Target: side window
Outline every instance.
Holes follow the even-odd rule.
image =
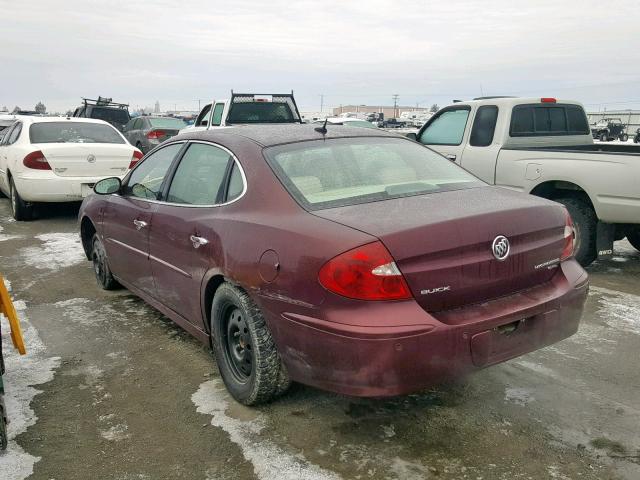
[[[203,109],[198,116],[195,122],[195,126],[207,126],[208,115],[211,109],[211,104],[207,104]]]
[[[211,125],[214,126],[220,126],[221,124],[223,111],[224,107],[224,103],[217,103],[215,106],[212,117]]]
[[[494,135],[498,114],[498,106],[485,105],[478,108],[474,120],[469,142],[471,146],[485,147],[491,145]]]
[[[237,198],[241,195],[244,188],[244,184],[241,173],[240,169],[236,163],[234,162],[230,176],[229,183],[227,191],[226,202],[229,202]]]
[[[125,195],[136,197],[156,200],[161,189],[162,183],[171,164],[183,145],[181,142],[177,144],[173,144],[159,150],[151,155],[145,157],[140,163],[132,172],[128,180],[125,190]]]
[[[140,118],[138,118],[133,121],[132,130],[137,130],[141,129],[142,123],[142,119]]]
[[[130,120],[125,126],[123,129],[123,132],[125,132],[129,131],[133,129],[133,125],[135,121],[136,120]]]
[[[226,151],[212,145],[195,143],[190,145],[187,151],[182,158],[171,183],[166,201],[183,204],[194,205],[214,205],[221,202],[221,198],[223,183],[229,162],[232,158]]]
[[[3,132],[3,136],[0,142],[0,145],[4,146],[8,145],[8,140],[12,132],[13,128],[15,128],[15,124],[11,125],[12,126],[7,127],[5,132]]]
[[[423,132],[419,139],[421,143],[429,145],[459,145],[461,144],[470,110],[467,106],[466,108],[457,108],[441,111],[430,123]]]
[[[16,142],[21,132],[22,128],[22,123],[16,123],[13,129],[9,135],[7,142],[7,145],[10,145]]]

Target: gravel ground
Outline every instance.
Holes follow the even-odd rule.
[[[225,392],[210,352],[170,321],[126,291],[106,292],[97,288],[89,262],[83,258],[76,231],[77,205],[43,209],[35,222],[15,223],[9,217],[8,200],[0,199],[0,270],[10,284],[25,331],[30,355],[18,358],[10,349],[5,335],[7,403],[11,417],[9,450],[0,456],[1,480],[141,479],[484,479],[640,479],[640,368],[640,254],[625,241],[617,242],[615,258],[589,267],[592,289],[579,333],[563,342],[481,372],[455,383],[409,396],[385,400],[360,400],[336,395],[297,385],[276,403],[253,410],[237,405]]]

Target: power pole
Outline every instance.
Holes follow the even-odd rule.
[[[324,94],[320,94],[320,113],[324,112],[323,111],[323,106]]]
[[[196,100],[198,103],[198,112],[200,112],[201,108],[201,100],[203,99],[196,99]]]
[[[397,103],[399,96],[398,94],[394,94],[393,96],[394,106],[394,118],[396,118],[398,117],[397,108]]]

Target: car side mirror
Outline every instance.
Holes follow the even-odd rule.
[[[122,183],[120,178],[116,177],[109,177],[111,178],[106,178],[99,181],[94,185],[94,193],[101,195],[107,195],[116,193],[120,191],[122,187]]]
[[[410,132],[405,134],[405,137],[411,139],[409,140],[417,141],[417,134],[414,132]]]

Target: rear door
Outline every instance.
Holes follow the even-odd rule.
[[[205,273],[217,264],[222,251],[216,218],[221,207],[227,200],[226,185],[234,164],[234,157],[229,151],[217,145],[195,142],[190,144],[176,168],[171,181],[166,188],[166,196],[155,214],[150,237],[150,260],[158,295],[166,305],[199,327],[203,328],[200,298],[201,284]],[[233,190],[232,195],[236,197],[243,188]]]
[[[153,214],[157,207],[157,200],[171,165],[183,146],[183,143],[174,143],[155,152],[141,161],[126,179],[122,195],[111,195],[103,216],[104,243],[108,255],[110,268],[117,277],[127,283],[155,297],[155,289],[149,259],[149,233],[153,218]]]
[[[442,109],[435,114],[419,134],[418,139],[419,142],[430,147],[436,151],[442,154],[450,160],[460,164],[461,158],[468,135],[466,127],[470,116],[471,110],[470,106],[466,105],[456,105]]]
[[[475,110],[470,134],[459,163],[463,167],[486,182],[491,184],[495,184],[495,169],[500,146],[495,134],[497,127],[499,116],[499,108],[495,105],[482,105]]]

